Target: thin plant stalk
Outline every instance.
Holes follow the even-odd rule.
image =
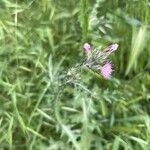
[[[83,41],[87,41],[88,37],[88,0],[80,0],[81,5],[80,10],[81,15],[80,18],[80,22],[82,30],[82,39]]]

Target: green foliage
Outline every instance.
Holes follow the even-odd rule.
[[[149,150],[150,144],[150,66],[150,40],[149,36],[150,28],[150,5],[148,0],[88,0],[73,1],[61,0],[13,0],[1,0],[0,3],[0,101],[0,149],[5,150],[75,150],[119,150],[123,149],[128,150]],[[83,70],[80,75],[80,78],[74,74],[68,77],[66,74],[69,68],[74,66],[78,63],[82,63],[83,57],[83,52],[81,47],[83,42],[91,42],[95,47],[104,48],[111,43],[119,43],[119,49],[113,55],[111,59],[114,64],[114,72],[111,80],[105,81],[100,75],[88,70]]]

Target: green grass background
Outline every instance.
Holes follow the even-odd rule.
[[[150,35],[150,4],[149,0],[68,0],[0,0],[0,149],[5,150],[150,150]],[[111,80],[106,81],[99,76],[88,71],[81,72],[81,80],[74,79],[72,84],[63,86],[61,78],[65,78],[65,73],[69,68],[82,61],[84,57],[81,45],[85,42],[89,42],[95,47],[104,48],[113,43],[118,43],[119,47],[115,54],[110,57],[114,66],[114,71]]]

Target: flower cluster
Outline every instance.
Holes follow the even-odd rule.
[[[118,47],[118,44],[113,44],[106,48],[102,51],[100,51],[97,49],[92,49],[90,44],[86,43],[83,46],[83,48],[86,54],[86,58],[83,64],[83,66],[85,66],[93,70],[98,72],[102,75],[105,80],[106,78],[106,80],[110,78],[113,71],[112,69],[112,65],[111,62],[108,61],[107,58],[110,54],[116,51]]]

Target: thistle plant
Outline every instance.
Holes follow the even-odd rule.
[[[63,85],[61,81],[61,85],[58,89],[57,94],[57,99],[62,97],[65,88],[68,83],[70,84],[77,85],[77,87],[83,88],[87,90],[78,80],[80,79],[80,74],[82,70],[87,68],[93,71],[99,73],[105,80],[110,79],[112,72],[112,65],[110,61],[108,60],[108,56],[117,50],[118,46],[118,44],[113,44],[101,51],[98,49],[97,48],[93,49],[89,43],[86,43],[83,45],[83,49],[85,54],[85,58],[83,62],[84,63],[78,64],[74,67],[70,69],[69,70],[63,77],[65,84],[64,83]],[[87,118],[90,116],[90,112],[92,115],[92,105],[90,104],[94,103],[90,100],[88,102],[89,104],[88,109],[86,108],[84,108],[83,114],[85,114],[85,117],[84,119],[87,121],[83,122],[82,121],[83,127],[81,130],[82,133],[86,135],[91,134],[88,126],[89,122],[89,120],[85,118]],[[58,107],[62,104],[58,102],[60,101],[54,101],[55,108],[55,114],[56,118],[60,125],[63,130],[67,130],[65,129],[64,128],[63,121],[58,113],[56,113],[61,111],[60,107]],[[80,147],[76,141],[77,140],[72,140],[72,142],[76,148],[76,149],[80,149]],[[85,149],[89,149],[90,146],[88,146],[84,145],[84,141],[82,142],[81,143],[81,147]],[[86,102],[83,98],[83,103],[84,107],[86,107]],[[86,142],[87,140],[88,139],[82,136],[81,135],[81,139],[84,139]],[[69,132],[71,131],[69,130],[68,130]]]
[[[108,56],[117,50],[118,46],[118,44],[112,44],[106,48],[102,51],[96,48],[94,50],[89,43],[85,43],[83,46],[83,51],[84,49],[85,56],[84,60],[82,64],[78,64],[74,67],[71,68],[67,73],[67,84],[69,81],[69,83],[76,80],[80,79],[80,71],[87,68],[97,73],[103,77],[106,80],[110,79],[111,75],[113,71],[112,67],[112,63],[109,61]]]
[[[93,49],[93,51],[90,45],[91,44],[86,43],[83,46],[84,52],[85,50],[86,58],[83,64],[82,65],[82,66],[90,68],[90,69],[95,71],[99,73],[103,76],[104,79],[109,79],[111,76],[113,69],[112,71],[112,66],[111,62],[108,61],[108,56],[117,50],[118,46],[118,44],[113,44],[106,48],[102,51],[101,51],[97,49]]]

